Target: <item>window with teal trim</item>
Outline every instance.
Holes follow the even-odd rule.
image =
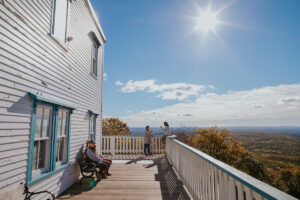
[[[96,138],[96,117],[98,117],[94,114],[90,114],[90,119],[89,126],[90,124],[89,129],[89,140],[94,140],[95,142]]]
[[[27,183],[29,185],[54,173],[58,170],[65,166],[69,163],[69,148],[70,126],[70,118],[73,108],[69,108],[51,103],[44,100],[40,100],[34,95],[30,94],[34,99],[34,103],[32,117],[31,137],[30,146],[29,162],[28,166]]]
[[[51,118],[53,111],[52,107],[40,105],[37,105],[36,112],[35,128],[34,137],[33,155],[32,164],[32,176],[35,177],[39,175],[49,171],[50,167],[50,158],[51,140],[52,136],[51,131],[53,126]]]
[[[56,150],[56,164],[57,168],[59,166],[67,163],[67,153],[68,131],[69,127],[68,126],[69,116],[69,112],[68,110],[60,109],[58,111],[58,122],[57,131]]]

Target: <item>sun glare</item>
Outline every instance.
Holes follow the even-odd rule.
[[[205,31],[205,32],[209,30],[213,30],[217,22],[217,18],[216,13],[212,13],[211,11],[207,11],[202,13],[201,14],[197,19],[197,25],[196,23],[197,29],[199,29]]]

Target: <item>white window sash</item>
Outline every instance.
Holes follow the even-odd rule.
[[[55,163],[56,161],[56,167],[58,167],[64,164],[66,164],[67,160],[67,153],[68,139],[69,121],[69,111],[63,109],[59,109],[59,114],[61,114],[61,119],[57,119],[61,122],[59,122],[60,127],[58,127],[61,131],[61,135],[57,135],[56,145],[57,143],[56,150],[56,155],[57,157]],[[61,142],[61,140],[65,141],[63,143],[62,152],[63,150],[62,158],[60,157],[61,151],[61,146],[60,148]],[[65,122],[62,121],[66,120],[65,121]]]
[[[65,44],[67,35],[69,14],[69,4],[68,0],[53,0],[53,9],[52,13],[53,17],[52,16],[51,33],[57,41],[61,42],[59,43]]]

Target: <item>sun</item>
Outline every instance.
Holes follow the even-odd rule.
[[[206,32],[210,30],[214,30],[215,27],[218,21],[217,18],[217,14],[210,11],[211,10],[206,10],[208,11],[203,12],[197,17],[196,22],[196,29],[200,30],[204,30],[202,31]]]

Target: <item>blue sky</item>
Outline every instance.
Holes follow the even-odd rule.
[[[168,121],[174,126],[266,126],[299,125],[300,117],[300,14],[298,10],[300,6],[300,1],[296,0],[281,1],[277,0],[204,1],[186,0],[116,0],[112,1],[104,0],[91,0],[107,39],[104,70],[107,75],[104,82],[103,103],[104,116],[119,117],[133,126],[143,126],[147,124],[158,126],[164,121]],[[224,8],[217,16],[218,21],[222,22],[214,26],[215,32],[209,31],[204,35],[203,30],[195,30],[197,23],[196,19],[200,14],[198,7],[205,11],[210,4],[212,13]]]

